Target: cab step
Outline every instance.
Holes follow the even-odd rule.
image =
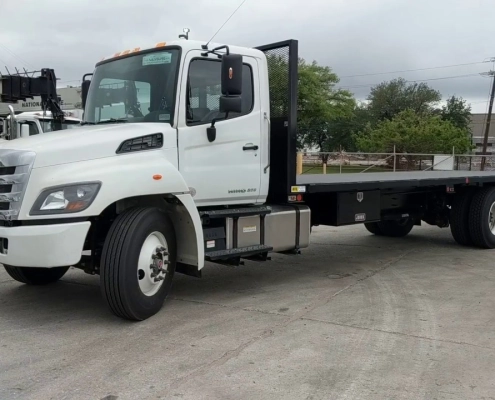
[[[240,259],[245,258],[250,259],[256,256],[266,257],[267,254],[273,250],[273,247],[264,245],[254,245],[256,246],[251,246],[231,249],[227,250],[210,251],[205,253],[205,260],[212,262],[238,266],[241,262]]]

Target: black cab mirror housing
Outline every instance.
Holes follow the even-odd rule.
[[[222,113],[228,113],[230,112],[241,113],[242,109],[242,100],[241,96],[221,96],[220,98],[219,111]]]
[[[242,55],[234,54],[226,54],[222,56],[221,77],[221,88],[223,96],[238,96],[242,95],[242,78],[243,60]]]
[[[219,112],[226,115],[222,119],[228,119],[229,112],[242,113],[242,81],[243,59],[242,55],[234,54],[230,54],[227,47],[227,54],[222,54],[221,71],[221,90],[222,94],[219,99]],[[211,123],[211,126],[207,130],[207,135],[209,142],[215,141],[217,134],[215,124],[220,118],[214,118]]]
[[[86,79],[87,76],[91,76],[93,74],[85,74],[83,77],[82,83],[81,86],[81,91],[82,107],[84,110],[86,102],[88,94],[91,81]]]
[[[242,55],[236,54],[226,54],[222,56],[221,77],[221,87],[222,95],[220,98],[220,104],[219,111],[222,113],[226,113],[233,112],[240,113],[242,104],[242,81],[243,59]]]

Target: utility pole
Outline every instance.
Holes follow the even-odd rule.
[[[491,89],[490,101],[487,118],[484,137],[482,155],[483,153],[481,164],[481,171],[484,171],[486,162],[486,155],[488,144],[488,139],[490,130],[493,106],[495,95],[495,71],[490,71],[481,75],[493,77],[492,91]]]

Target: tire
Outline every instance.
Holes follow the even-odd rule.
[[[411,231],[414,225],[414,221],[411,217],[403,220],[397,221],[396,220],[384,221],[379,222],[378,224],[380,231],[383,236],[392,237],[404,237],[408,235]]]
[[[166,215],[156,208],[132,208],[119,215],[113,223],[105,240],[101,257],[100,278],[102,294],[112,313],[121,318],[136,321],[142,321],[156,314],[162,307],[171,287],[176,265],[176,238],[173,226]],[[149,266],[156,266],[152,256],[164,261],[162,266],[154,272]],[[158,276],[165,278],[157,283],[153,275],[156,271],[160,271]],[[157,252],[160,246],[165,247],[164,254]]]
[[[470,208],[475,190],[469,190],[461,194],[455,195],[450,212],[450,225],[452,236],[457,243],[464,246],[469,246],[473,245],[473,241],[470,232],[469,222]]]
[[[382,234],[380,227],[378,222],[374,222],[370,223],[365,223],[364,225],[367,230],[371,233],[378,236],[381,236]]]
[[[470,208],[469,217],[469,230],[473,243],[480,248],[491,249],[495,249],[495,226],[490,227],[490,220],[495,219],[495,209],[491,209],[495,206],[495,188],[488,187],[479,190],[474,194]]]
[[[41,268],[26,267],[22,267],[4,266],[7,273],[15,280],[22,283],[30,285],[45,285],[56,282],[62,278],[65,274],[68,271],[69,267]]]

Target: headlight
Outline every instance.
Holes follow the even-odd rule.
[[[82,183],[71,185],[54,187],[46,189],[42,192],[35,202],[30,213],[32,215],[57,214],[81,212],[86,209],[91,205],[97,194],[101,186],[101,182],[92,182],[88,183]]]

